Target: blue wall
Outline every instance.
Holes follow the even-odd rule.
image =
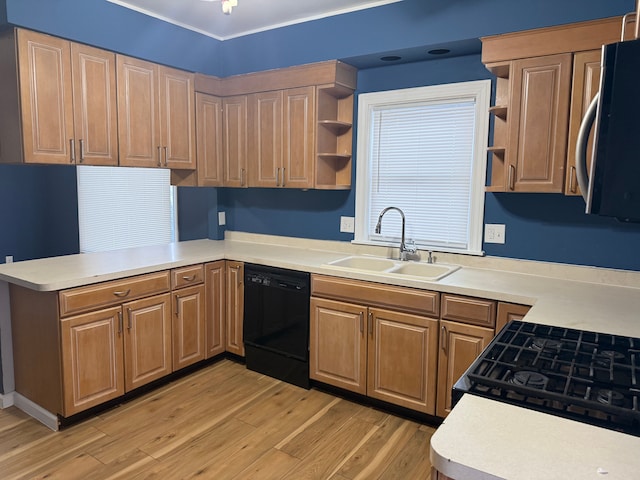
[[[103,0],[0,0],[0,23],[10,23],[189,70],[223,76],[337,58],[345,59],[465,41],[479,36],[623,14],[634,9],[635,0],[583,0],[539,0],[535,2],[515,2],[511,0],[412,0],[220,42],[129,10]],[[632,254],[639,232],[635,225],[621,225],[612,220],[583,216],[579,199],[557,195],[486,194],[485,222],[507,224],[506,245],[485,245],[487,254],[640,270],[640,262]],[[184,240],[203,237],[222,238],[225,229],[217,227],[217,210],[226,210],[228,229],[243,231],[349,241],[353,236],[339,233],[339,216],[354,214],[355,202],[354,191],[338,192],[261,189],[208,189],[180,188],[179,193],[180,238]],[[74,169],[66,167],[0,167],[0,220],[3,226],[0,235],[0,261],[11,254],[18,260],[78,251]],[[462,57],[360,70],[358,77],[358,93],[433,84],[490,78],[476,54]]]

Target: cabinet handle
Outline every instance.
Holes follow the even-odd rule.
[[[127,308],[128,324],[127,326],[128,330],[131,330],[132,326],[132,312],[131,308]]]
[[[125,297],[130,294],[128,293],[132,290],[128,289],[124,291],[114,291],[113,294],[118,297]]]
[[[196,274],[194,274],[190,276],[186,276],[186,275],[181,278],[184,280],[190,282],[196,279]]]
[[[168,166],[168,147],[166,146],[164,146],[164,163],[165,167]]]
[[[175,305],[176,303],[175,312],[176,316],[179,316],[180,304],[180,298],[178,294],[176,294],[175,297]]]
[[[118,314],[118,335],[121,335],[123,330],[123,318],[122,311],[119,311]]]
[[[245,184],[244,177],[245,179],[245,170],[246,169],[242,168],[240,174],[241,172],[240,179],[241,186],[244,186]]]
[[[446,341],[447,331],[445,326],[442,326],[441,329],[440,344],[441,348],[445,354],[447,353],[447,349],[446,347],[447,343]]]
[[[277,168],[276,171],[276,187],[280,186],[279,184],[279,180],[280,168]]]
[[[508,185],[509,190],[514,190],[515,186],[514,184],[515,178],[515,166],[513,165],[509,165]]]
[[[359,313],[360,323],[360,333],[363,334],[364,332],[364,314],[362,311]]]
[[[281,187],[285,187],[285,167],[282,167],[282,171],[281,172],[282,176],[281,181]]]
[[[81,164],[84,160],[84,143],[83,139],[81,139],[79,140],[80,156],[80,162]]]
[[[159,144],[157,147],[158,155],[157,166],[160,167],[162,166],[162,158],[161,147]]]
[[[75,163],[76,159],[75,148],[75,144],[74,139],[70,139],[69,141],[70,145],[70,163]]]
[[[372,336],[373,336],[373,317],[371,312],[369,312],[368,315],[368,327],[369,335]]]
[[[569,189],[571,193],[575,193],[577,192],[576,183],[576,168],[575,166],[571,166],[570,173],[570,180]]]

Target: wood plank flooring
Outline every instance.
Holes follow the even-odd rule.
[[[225,359],[122,405],[58,432],[53,432],[14,407],[0,411],[0,479],[75,479],[90,480],[123,479],[131,480],[152,479],[322,479],[346,480],[351,479],[430,479],[428,447],[433,428],[342,399],[317,390],[305,390],[246,369],[243,365]]]

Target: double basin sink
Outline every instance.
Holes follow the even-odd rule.
[[[369,256],[350,256],[325,264],[325,266],[333,267],[355,271],[373,272],[377,273],[400,277],[410,277],[428,281],[437,281],[459,269],[461,267],[456,265],[438,264],[410,261],[402,261],[385,258]]]

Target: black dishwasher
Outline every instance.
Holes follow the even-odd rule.
[[[244,283],[244,337],[246,366],[250,369],[304,388],[309,388],[309,325],[310,277],[308,273],[259,265],[245,264]]]

